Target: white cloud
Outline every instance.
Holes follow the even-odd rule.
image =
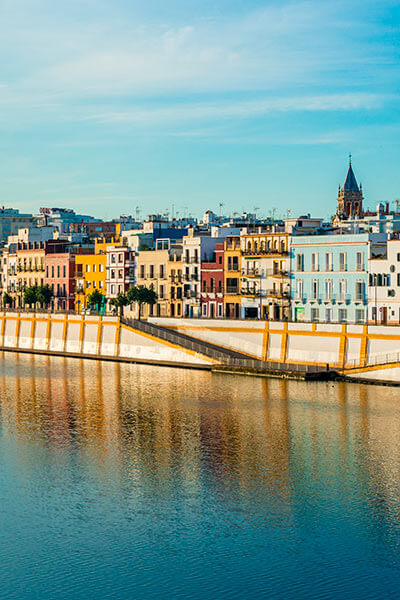
[[[166,107],[156,107],[152,108],[140,106],[126,110],[112,110],[89,115],[88,119],[106,123],[123,124],[130,123],[134,124],[165,123],[219,119],[246,118],[260,116],[275,112],[305,112],[364,110],[368,110],[381,107],[386,98],[377,94],[359,93],[350,93],[348,94],[334,94],[328,95],[295,97],[291,96],[285,97],[266,98],[252,101],[250,100],[227,102],[174,104]]]

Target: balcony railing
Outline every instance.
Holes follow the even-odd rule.
[[[241,254],[245,256],[254,256],[275,255],[285,256],[289,255],[287,250],[275,249],[241,249]]]

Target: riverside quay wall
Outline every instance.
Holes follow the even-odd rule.
[[[251,357],[263,360],[325,366],[329,364],[330,368],[338,370],[348,377],[354,379],[400,382],[400,326],[329,324],[232,320],[181,319],[155,317],[149,318],[149,322],[219,345],[224,348],[236,350]]]
[[[166,341],[157,339],[150,335],[135,330],[121,323],[118,317],[61,314],[0,312],[0,349],[8,350],[65,355],[170,365],[191,366],[198,368],[207,368],[214,362],[189,350],[178,347]]]
[[[122,321],[117,317],[105,316],[19,312],[0,312],[0,349],[18,351],[43,353],[165,365],[213,369],[221,363],[215,351],[236,353],[246,360],[267,361],[271,364],[285,363],[285,367],[300,365],[314,365],[318,368],[329,365],[329,369],[355,380],[400,383],[400,326],[382,326],[223,320],[154,318],[147,319],[153,326],[143,330],[144,324],[139,327]],[[169,332],[176,331],[195,343],[185,344],[177,334],[164,336]],[[207,343],[213,347],[212,359],[203,349]]]

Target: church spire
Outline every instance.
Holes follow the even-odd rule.
[[[361,217],[363,214],[363,208],[362,206],[363,196],[361,188],[358,184],[352,168],[352,157],[350,153],[349,158],[349,164],[347,173],[343,187],[339,187],[339,191],[337,200],[338,202],[338,207],[337,214],[340,219],[345,219],[357,217]]]
[[[359,187],[353,171],[352,166],[351,158],[352,158],[351,154],[349,154],[349,165],[346,177],[343,188],[347,191],[360,192]]]

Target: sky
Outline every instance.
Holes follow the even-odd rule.
[[[400,2],[381,0],[290,1],[250,0],[67,0],[0,0],[0,204],[35,213],[42,206],[66,207],[107,219],[124,214],[144,216],[154,212],[199,216],[208,209],[227,214],[256,211],[259,216],[311,214],[326,217],[335,212],[337,188],[344,180],[351,151],[355,175],[363,185],[367,206],[400,198],[399,164],[400,136]]]

